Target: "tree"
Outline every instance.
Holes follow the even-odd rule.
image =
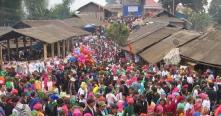
[[[218,24],[221,24],[221,0],[213,0],[210,5],[209,12],[210,14],[213,18]]]
[[[173,10],[173,6],[176,10],[176,6],[180,3],[181,3],[186,7],[188,7],[192,9],[196,12],[204,11],[204,6],[208,4],[207,0],[160,0],[160,1],[165,9],[169,10],[167,11],[171,11]]]
[[[75,0],[63,0],[63,2],[54,6],[54,7],[49,10],[48,7],[48,1],[50,0],[24,0],[27,11],[28,19],[36,20],[41,19],[62,19],[67,18],[71,16],[70,7],[71,3]]]
[[[113,4],[117,3],[117,0],[104,0],[108,3],[106,4]]]
[[[22,1],[23,0],[0,0],[0,25],[12,25],[18,21],[23,17]]]
[[[210,24],[212,19],[209,15],[208,13],[202,12],[192,12],[192,14],[189,18],[189,20],[190,20],[192,24],[192,28],[197,31],[205,31]]]
[[[70,11],[70,4],[74,1],[72,0],[63,0],[63,1],[61,4],[57,4],[55,7],[50,10],[51,12],[50,18],[55,19],[62,19],[69,18],[70,17],[72,13]]]
[[[47,10],[48,4],[48,0],[24,0],[26,11],[27,9],[27,18],[30,19],[34,20],[41,19],[48,19],[48,15],[50,14],[48,8]]]
[[[120,45],[121,45],[121,46],[126,44],[127,39],[129,35],[129,31],[128,27],[124,24],[120,23],[112,23],[107,29],[107,37],[112,40],[114,41]]]

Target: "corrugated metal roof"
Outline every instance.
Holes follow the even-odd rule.
[[[200,34],[199,33],[185,30],[182,30],[165,39],[158,43],[152,46],[141,53],[139,55],[146,61],[150,63],[157,63],[163,60],[164,56],[168,54],[172,49],[178,47],[176,46],[181,46],[200,36]],[[177,45],[174,44],[176,43]]]
[[[191,59],[200,63],[207,64],[217,65],[221,66],[221,46],[221,38],[220,33],[221,35],[221,30],[218,30],[210,32],[202,37],[195,40],[185,45],[180,48],[181,54],[183,57]]]
[[[132,49],[132,51],[131,52],[135,54],[139,53],[140,52],[146,48],[147,48],[159,42],[172,34],[180,30],[180,28],[164,27],[163,28],[156,30],[158,31],[153,32],[145,37],[134,42],[130,44],[130,45]],[[129,47],[124,47],[125,50],[129,51]]]

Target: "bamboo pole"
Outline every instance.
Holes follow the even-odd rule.
[[[53,42],[51,45],[51,49],[52,57],[56,56],[55,55],[54,44]]]
[[[44,46],[44,59],[47,59],[47,44],[45,42],[43,46]]]

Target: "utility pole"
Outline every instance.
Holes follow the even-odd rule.
[[[173,10],[173,15],[175,15],[175,0],[173,0],[173,6],[172,4]]]

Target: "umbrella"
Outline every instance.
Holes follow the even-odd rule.
[[[52,100],[56,100],[60,98],[59,97],[57,94],[53,94],[49,96]]]
[[[78,60],[74,57],[70,57],[68,60],[68,62],[76,62]]]
[[[84,26],[84,30],[88,31],[89,32],[95,32],[96,28],[97,27],[93,24],[88,24]]]

